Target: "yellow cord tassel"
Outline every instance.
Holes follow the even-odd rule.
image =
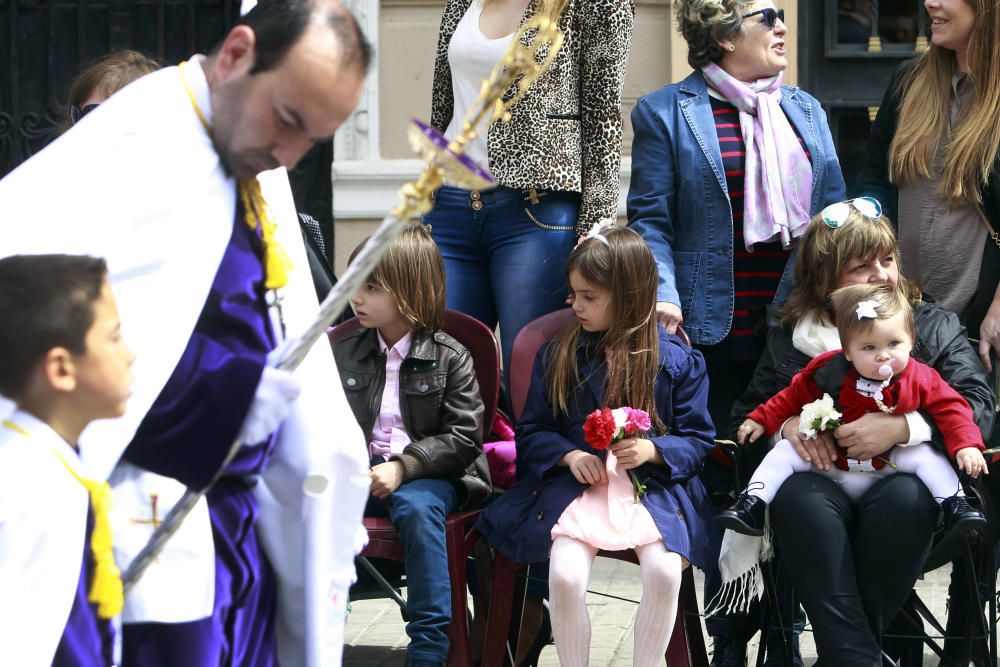
[[[113,554],[113,541],[109,515],[111,507],[111,487],[105,482],[96,482],[88,480],[84,482],[88,490],[94,510],[95,520],[91,540],[91,547],[95,562],[94,576],[88,596],[88,601],[97,605],[99,618],[110,619],[120,614],[123,606],[123,588],[120,571],[115,562]]]
[[[88,596],[88,602],[98,605],[98,617],[107,620],[119,615],[123,607],[123,588],[120,571],[113,558],[113,539],[110,521],[110,514],[112,503],[112,493],[109,483],[83,478],[56,450],[52,452],[68,471],[87,491],[94,514],[94,527],[92,533],[90,546],[95,562],[94,576]],[[25,436],[31,435],[28,431],[14,422],[4,420],[1,425]]]
[[[288,272],[292,269],[292,264],[285,251],[275,237],[277,226],[272,213],[262,195],[259,182],[256,178],[239,181],[239,191],[245,212],[245,222],[251,230],[256,230],[259,223],[264,251],[265,285],[266,289],[280,289],[288,283]]]
[[[120,614],[123,606],[123,589],[120,571],[115,562],[113,554],[113,540],[110,522],[110,512],[112,504],[112,493],[108,483],[83,478],[57,453],[56,455],[67,469],[87,490],[94,515],[94,525],[90,541],[90,545],[95,565],[88,601],[97,605],[98,616],[103,619],[110,619]]]

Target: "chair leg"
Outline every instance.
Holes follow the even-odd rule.
[[[446,631],[450,645],[447,663],[449,665],[472,667],[472,658],[469,637],[467,598],[467,552],[464,548],[464,531],[460,528],[448,531],[447,537],[447,552],[449,556],[449,573],[451,585],[451,613],[452,619]]]
[[[984,615],[984,607],[980,593],[978,572],[976,559],[974,558],[971,543],[971,539],[967,537],[964,546],[963,557],[965,564],[967,584],[971,593],[968,612],[976,617],[976,637],[981,637],[984,645],[990,633],[988,620]],[[970,655],[978,655],[974,645],[973,634],[973,626],[971,622],[967,627],[966,634],[966,641],[969,648]]]
[[[773,561],[763,565],[763,574],[766,578],[765,589],[767,598],[763,603],[766,611],[760,634],[760,642],[757,654],[757,666],[762,667],[766,655],[770,637],[772,632],[778,632],[781,638],[782,664],[788,667],[793,665],[793,640],[794,631],[793,626],[795,611],[791,583],[785,579],[786,600],[780,600],[777,583],[779,576],[776,572],[781,566]]]
[[[486,631],[483,647],[481,663],[483,667],[504,667],[507,656],[507,644],[515,596],[515,572],[522,567],[514,563],[498,551],[494,550],[492,569],[492,580]]]
[[[374,566],[368,559],[359,555],[356,559],[368,573],[390,598],[394,600],[404,614],[404,618],[408,616],[406,601],[401,595],[400,591],[393,586],[385,578]]]
[[[683,571],[678,604],[674,627],[665,657],[668,667],[708,667],[707,651],[698,614],[698,606],[692,568],[688,567]]]
[[[913,618],[908,610],[908,606],[905,604],[901,612],[913,628],[911,632],[915,633],[920,632],[923,636],[922,640],[925,645],[932,650],[938,659],[947,667],[958,667],[944,652],[942,646],[923,631],[922,619],[930,624],[938,634],[944,637],[947,633],[930,611],[914,590],[910,595],[910,604],[919,618]]]

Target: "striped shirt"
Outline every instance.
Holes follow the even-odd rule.
[[[746,251],[743,236],[745,145],[743,141],[738,110],[728,102],[710,97],[732,211],[734,252],[733,263],[735,296],[732,328],[728,336],[713,350],[715,359],[721,360],[754,362],[760,356],[760,350],[755,349],[753,337],[753,321],[763,317],[763,309],[772,302],[790,252],[782,249],[780,241],[755,245],[752,253]],[[806,153],[807,158],[812,159],[797,130],[796,134]]]

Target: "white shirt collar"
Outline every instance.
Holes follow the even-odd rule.
[[[90,477],[86,470],[78,452],[47,424],[29,413],[22,410],[18,410],[4,420],[11,422],[27,433],[27,437],[37,440],[40,445],[44,444],[56,453],[82,477]]]

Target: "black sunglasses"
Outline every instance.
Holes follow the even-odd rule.
[[[784,9],[764,8],[741,16],[741,21],[757,15],[762,15],[764,24],[770,29],[774,28],[777,20],[781,20],[783,23],[785,16]]]
[[[90,104],[80,107],[73,104],[70,109],[70,115],[72,124],[75,124],[80,121],[83,117],[96,108],[97,108],[98,104]]]

